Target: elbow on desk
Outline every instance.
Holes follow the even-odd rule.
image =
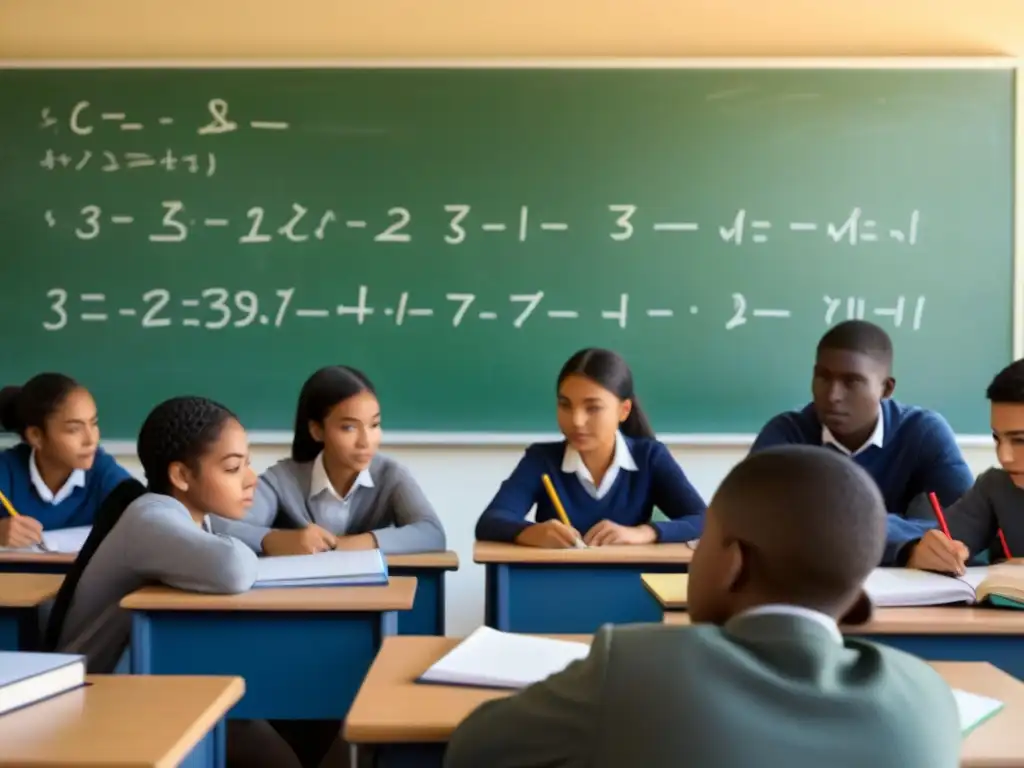
[[[232,555],[221,562],[221,567],[215,578],[211,583],[211,592],[222,594],[237,594],[249,591],[252,587],[256,580],[258,559],[253,551],[243,544],[239,542]]]

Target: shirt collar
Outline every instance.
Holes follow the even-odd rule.
[[[827,427],[822,424],[822,432],[821,441],[823,446],[831,446],[848,456],[856,456],[872,446],[883,447],[885,434],[884,419],[881,409],[879,409],[875,429],[867,441],[857,449],[852,451],[838,441]]]
[[[615,448],[611,465],[609,469],[614,468],[630,471],[637,471],[637,466],[630,452],[624,436],[618,430],[616,433]],[[593,477],[585,465],[578,451],[567,444],[564,453],[561,471],[570,474],[574,473],[593,483]]]
[[[359,487],[373,488],[374,484],[369,469],[362,470],[357,476],[347,495],[342,496],[332,485],[326,471],[323,460],[323,451],[314,460],[310,482],[309,501],[325,492],[340,501],[348,501]]]
[[[843,636],[834,618],[816,610],[801,606],[782,604],[766,604],[745,611],[739,615],[745,618],[760,615],[782,615],[803,618],[817,623],[826,628],[839,644],[843,644]]]
[[[36,453],[34,449],[30,452],[29,463],[29,473],[31,482],[42,500],[52,505],[60,504],[72,494],[76,488],[80,487],[84,488],[86,484],[86,472],[80,469],[73,470],[68,479],[60,489],[55,493],[46,485],[39,471],[36,460]]]

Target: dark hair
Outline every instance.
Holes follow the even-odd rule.
[[[818,352],[825,349],[857,352],[867,355],[890,369],[893,361],[893,347],[890,337],[881,327],[863,320],[849,320],[837,324],[822,336],[817,347]]]
[[[134,479],[124,480],[105,499],[96,514],[91,532],[63,582],[55,600],[46,631],[45,647],[50,650],[56,649],[65,620],[80,579],[96,551],[121,518],[128,507],[147,491],[170,495],[169,467],[173,462],[181,462],[197,472],[200,458],[219,437],[225,423],[237,417],[226,407],[202,397],[185,396],[165,401],[152,410],[142,425],[137,442],[137,453],[146,475],[147,486]]]
[[[28,429],[32,427],[44,429],[47,419],[60,408],[70,393],[81,387],[74,379],[62,374],[49,372],[36,375],[22,386],[7,386],[0,390],[0,426],[4,431],[16,433],[24,440]]]
[[[368,392],[376,396],[375,389],[367,376],[357,369],[347,366],[335,365],[319,369],[306,380],[300,392],[295,419],[291,458],[297,462],[310,462],[322,451],[322,444],[315,440],[309,429],[309,422],[323,422],[332,408],[339,403],[363,392]]]
[[[1024,403],[1024,360],[1018,360],[1005,367],[993,378],[986,391],[986,396],[992,403],[1008,403],[1019,404]]]
[[[743,544],[756,585],[776,600],[824,610],[834,610],[860,590],[865,579],[881,561],[886,539],[886,506],[877,485],[862,467],[836,452],[813,446],[785,446],[751,454],[730,471],[712,498],[711,506],[728,532]]]
[[[635,393],[632,373],[626,361],[614,351],[601,348],[586,348],[575,353],[563,366],[558,376],[556,390],[568,376],[579,375],[588,378],[613,394],[621,400],[630,400],[632,404],[630,414],[620,428],[624,435],[636,438],[654,438],[655,434],[643,410]]]

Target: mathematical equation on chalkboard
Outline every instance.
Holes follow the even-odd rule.
[[[546,290],[509,294],[506,300],[495,302],[467,292],[446,292],[443,297],[421,299],[410,291],[394,291],[371,305],[369,286],[361,285],[354,291],[353,304],[338,303],[327,306],[297,306],[294,287],[278,288],[266,296],[252,290],[230,290],[221,286],[197,289],[193,295],[175,296],[166,288],[151,288],[135,298],[114,299],[101,292],[72,293],[60,286],[47,291],[48,315],[41,325],[47,331],[60,331],[73,322],[90,324],[131,323],[146,330],[176,326],[213,330],[259,326],[281,327],[285,322],[342,320],[361,326],[381,321],[399,327],[414,323],[439,323],[456,329],[472,321],[488,323],[499,322],[518,330],[542,317],[553,322],[586,321],[610,322],[624,330],[633,318],[648,323],[644,327],[656,332],[672,321],[680,323],[709,309],[692,302],[678,307],[646,306],[626,292],[619,295],[614,305],[588,316],[582,311],[558,304]],[[827,326],[845,319],[888,318],[895,328],[905,327],[917,332],[921,327],[927,298],[897,296],[885,305],[870,305],[865,297],[824,295],[818,321]],[[730,294],[731,310],[724,296],[713,309],[727,331],[737,330],[754,322],[779,322],[793,319],[793,312],[786,308],[754,306],[742,292]]]
[[[370,230],[375,243],[411,243],[414,236],[413,211],[400,205],[387,208],[385,216],[349,216],[331,209],[314,210],[296,201],[289,210],[269,212],[262,206],[251,206],[245,212],[207,211],[195,214],[181,199],[162,201],[162,211],[140,217],[128,211],[111,212],[90,203],[73,212],[45,210],[43,218],[49,228],[69,227],[80,241],[99,238],[107,225],[134,225],[151,227],[143,236],[151,242],[168,243],[184,242],[198,230],[211,229],[227,230],[231,238],[243,245],[265,244],[279,238],[295,243],[323,241],[339,230]],[[519,206],[509,221],[475,218],[470,204],[445,204],[441,207],[447,220],[446,231],[439,239],[450,246],[458,246],[472,237],[506,237],[522,242],[536,236],[558,237],[570,231],[570,223],[539,216],[527,205]],[[910,246],[918,244],[920,211],[910,211],[904,227],[883,229],[875,219],[867,217],[861,207],[853,207],[840,222],[786,221],[777,226],[791,237],[807,237],[818,233],[834,244],[867,245],[878,243],[882,238]],[[694,221],[645,221],[636,218],[640,206],[630,204],[608,204],[605,211],[610,225],[606,234],[612,241],[623,242],[632,239],[640,226],[656,233],[684,235],[700,231],[701,223]],[[746,209],[739,209],[727,224],[712,226],[721,241],[735,246],[767,244],[775,222],[753,218]]]
[[[52,107],[43,107],[38,128],[59,135],[65,127],[72,134],[78,136],[91,136],[98,129],[109,128],[121,132],[137,133],[151,128],[158,129],[173,126],[177,120],[171,115],[160,115],[147,125],[145,120],[135,118],[129,112],[118,109],[95,106],[88,100],[81,100],[72,107],[64,118],[56,117]],[[229,104],[224,98],[214,98],[207,101],[208,121],[196,126],[196,135],[209,136],[235,132],[244,127],[258,131],[287,131],[292,126],[285,121],[255,118],[244,120],[241,124],[229,115]]]

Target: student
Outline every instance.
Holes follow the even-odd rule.
[[[603,627],[595,636],[588,657],[511,697],[483,704],[458,727],[447,744],[445,768],[540,768],[544,766],[673,768],[684,765],[742,768],[766,765],[793,768],[957,768],[961,738],[957,706],[949,686],[926,662],[891,647],[841,635],[837,623],[858,624],[868,619],[872,608],[860,588],[882,554],[885,536],[885,508],[877,487],[860,467],[837,454],[794,445],[749,456],[729,473],[712,500],[705,529],[690,568],[688,606],[693,626],[645,625]],[[819,544],[810,548],[790,533],[802,529]]]
[[[410,473],[396,461],[378,453],[381,437],[381,409],[372,384],[362,372],[346,366],[332,366],[320,369],[306,381],[300,393],[295,420],[291,459],[283,460],[266,471],[260,479],[254,504],[243,522],[214,520],[215,529],[243,540],[257,553],[284,555],[312,553],[332,549],[379,549],[386,554],[445,550],[445,533],[433,508]]]
[[[973,483],[973,476],[956,444],[952,429],[939,413],[903,404],[891,399],[896,383],[892,375],[893,348],[890,338],[882,328],[864,321],[854,320],[837,324],[819,340],[812,382],[813,402],[801,410],[782,413],[769,421],[756,438],[751,453],[784,444],[821,445],[848,457],[865,469],[879,486],[887,507],[887,544],[881,563],[893,565],[901,548],[936,524],[926,496],[933,491],[944,505],[954,504]]]
[[[90,674],[115,672],[130,640],[130,615],[118,607],[122,598],[151,582],[191,591],[227,594],[245,592],[255,582],[258,559],[241,541],[209,532],[209,513],[239,519],[251,502],[257,479],[248,462],[249,453],[245,431],[231,412],[217,403],[199,397],[179,397],[161,403],[147,416],[138,438],[137,451],[147,479],[147,487],[131,478],[112,491],[98,514],[92,532],[58,592],[46,634],[46,647],[60,652],[85,654]],[[264,722],[234,721],[229,725],[229,765],[299,766],[292,749]]]
[[[1024,360],[1018,360],[1005,368],[994,377],[987,390],[986,396],[991,402],[990,411],[991,427],[1000,468],[992,468],[982,473],[963,497],[944,512],[952,540],[939,529],[928,530],[919,541],[913,542],[902,553],[910,567],[962,575],[968,561],[987,550],[992,563],[1015,557],[1024,557]]]
[[[688,541],[700,537],[706,505],[666,447],[657,441],[634,393],[632,373],[624,360],[613,351],[589,347],[576,353],[565,363],[557,379],[557,419],[565,441],[532,444],[479,519],[476,529],[476,539],[550,548],[572,548],[580,538],[588,546]],[[542,482],[542,475],[548,474],[572,526],[562,524]],[[655,506],[671,520],[650,522]],[[536,504],[536,522],[532,524],[524,519]]]
[[[110,491],[131,476],[99,447],[99,432],[96,404],[88,391],[74,380],[59,373],[41,373],[22,386],[11,386],[0,389],[0,426],[5,431],[17,433],[22,442],[0,453],[0,491],[18,514],[12,515],[0,506],[0,547],[27,547],[41,543],[43,530],[92,525],[97,509]]]

